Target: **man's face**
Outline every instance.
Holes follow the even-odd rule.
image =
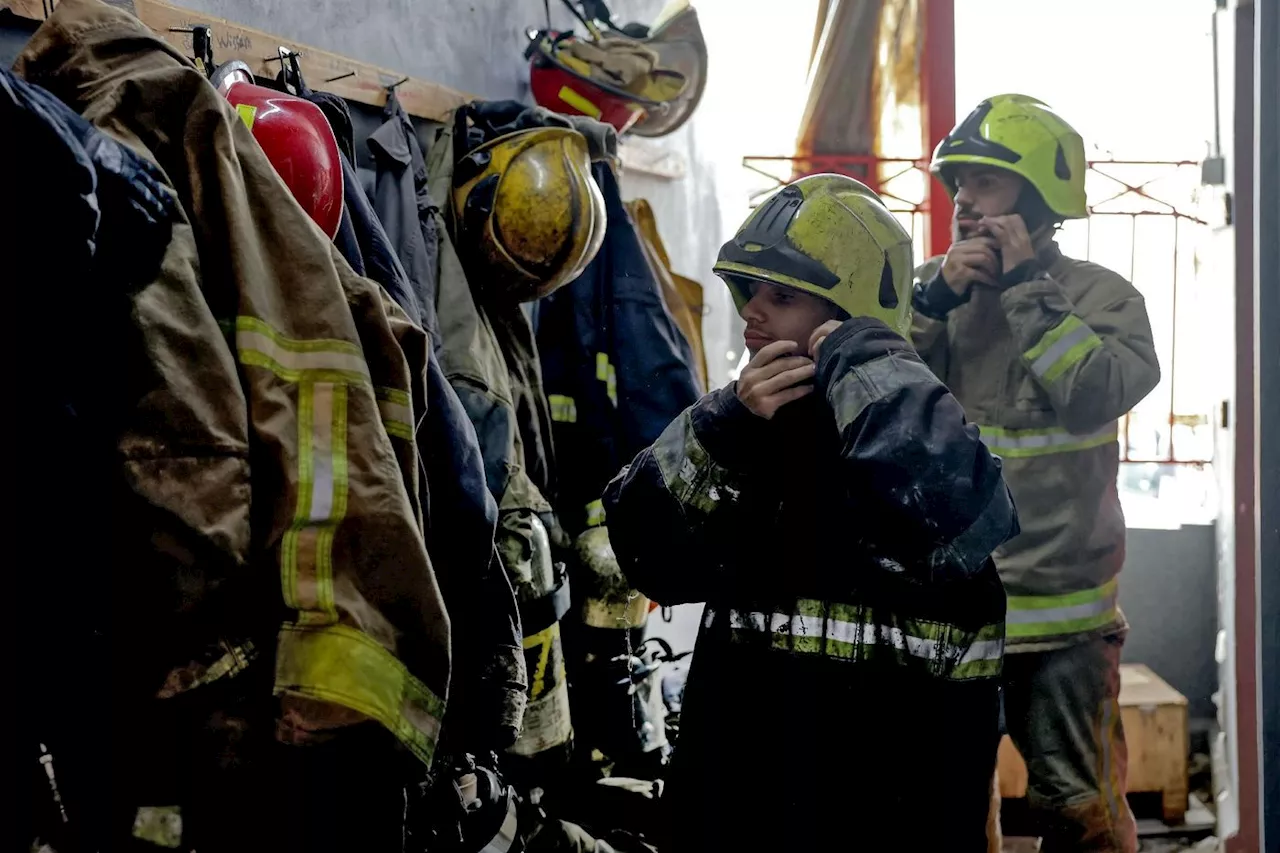
[[[1007,215],[1015,210],[1025,182],[1022,177],[1008,170],[973,164],[954,166],[957,188],[954,203],[954,214],[952,226],[953,241],[967,239],[979,235],[978,221],[983,217]]]
[[[744,339],[747,348],[753,357],[763,347],[774,341],[787,340],[797,342],[797,354],[805,354],[810,334],[825,322],[836,318],[838,310],[832,303],[799,290],[761,282],[752,282],[750,286],[752,296],[741,312],[746,324]]]

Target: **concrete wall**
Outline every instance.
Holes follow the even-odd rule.
[[[1120,604],[1132,627],[1123,651],[1123,660],[1146,664],[1189,699],[1189,712],[1192,717],[1210,719],[1215,715],[1211,696],[1218,686],[1214,652],[1218,618],[1215,527],[1211,525],[1188,525],[1174,530],[1130,529],[1127,536],[1127,557],[1120,587]]]
[[[545,27],[546,19],[542,0],[366,0],[358,3],[336,0],[181,0],[177,5],[213,14],[276,34],[489,99],[524,99],[527,92],[527,67],[522,53],[528,42],[523,31],[528,27]],[[611,5],[618,20],[626,21],[650,17],[661,7],[661,0],[615,0]],[[556,28],[570,28],[573,21],[559,0],[551,0],[552,21]]]
[[[525,28],[547,26],[543,2],[536,0],[367,0],[362,3],[328,0],[177,0],[178,4],[450,87],[489,100],[514,99],[532,103],[528,87],[528,64],[522,55],[528,43]],[[702,282],[708,293],[706,351],[723,353],[729,329],[729,300],[709,270],[724,238],[714,168],[707,145],[700,146],[697,114],[682,129],[654,143],[678,152],[688,165],[686,177],[672,181],[624,171],[621,181],[625,198],[648,198],[675,269]],[[609,0],[615,22],[651,21],[664,5],[664,0]],[[559,0],[550,0],[552,23],[556,29],[572,29],[576,23]],[[357,146],[371,127],[358,119]]]

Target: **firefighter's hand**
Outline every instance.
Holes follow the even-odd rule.
[[[823,324],[812,333],[809,340],[808,349],[809,356],[816,365],[818,360],[820,348],[822,344],[828,336],[836,331],[841,326],[843,321],[837,320],[831,320]]]
[[[1000,275],[999,244],[994,236],[981,235],[958,241],[951,246],[946,255],[941,270],[944,279],[949,288],[959,296],[964,296],[975,282],[995,286]]]
[[[1003,272],[1007,273],[1026,261],[1034,259],[1035,253],[1032,244],[1032,239],[1021,216],[1016,213],[1004,216],[992,217],[984,217],[980,223],[999,243],[1003,264]]]
[[[739,399],[754,415],[771,420],[781,406],[813,393],[813,384],[799,384],[811,381],[815,371],[814,362],[808,357],[788,355],[796,351],[798,344],[793,341],[775,341],[762,348],[743,370],[736,384],[736,393]]]

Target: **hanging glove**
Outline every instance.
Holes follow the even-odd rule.
[[[575,545],[578,571],[573,578],[576,599],[581,601],[580,615],[584,624],[592,627],[617,629],[641,627],[646,623],[649,611],[647,598],[632,588],[622,572],[609,540],[607,527],[602,525],[587,529],[576,538]]]

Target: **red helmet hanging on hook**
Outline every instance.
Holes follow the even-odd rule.
[[[584,115],[612,125],[620,134],[626,132],[650,111],[663,111],[668,107],[662,102],[634,94],[623,89],[591,78],[585,70],[575,70],[566,52],[578,38],[572,33],[530,29],[526,32],[531,42],[526,54],[531,58],[530,87],[536,103],[553,111],[568,115]]]
[[[244,62],[232,61],[220,66],[211,77],[212,84],[234,106],[273,166],[302,208],[330,239],[336,235],[343,211],[343,173],[337,142],[330,124],[320,109],[311,102],[287,93],[256,85],[249,68]]]

